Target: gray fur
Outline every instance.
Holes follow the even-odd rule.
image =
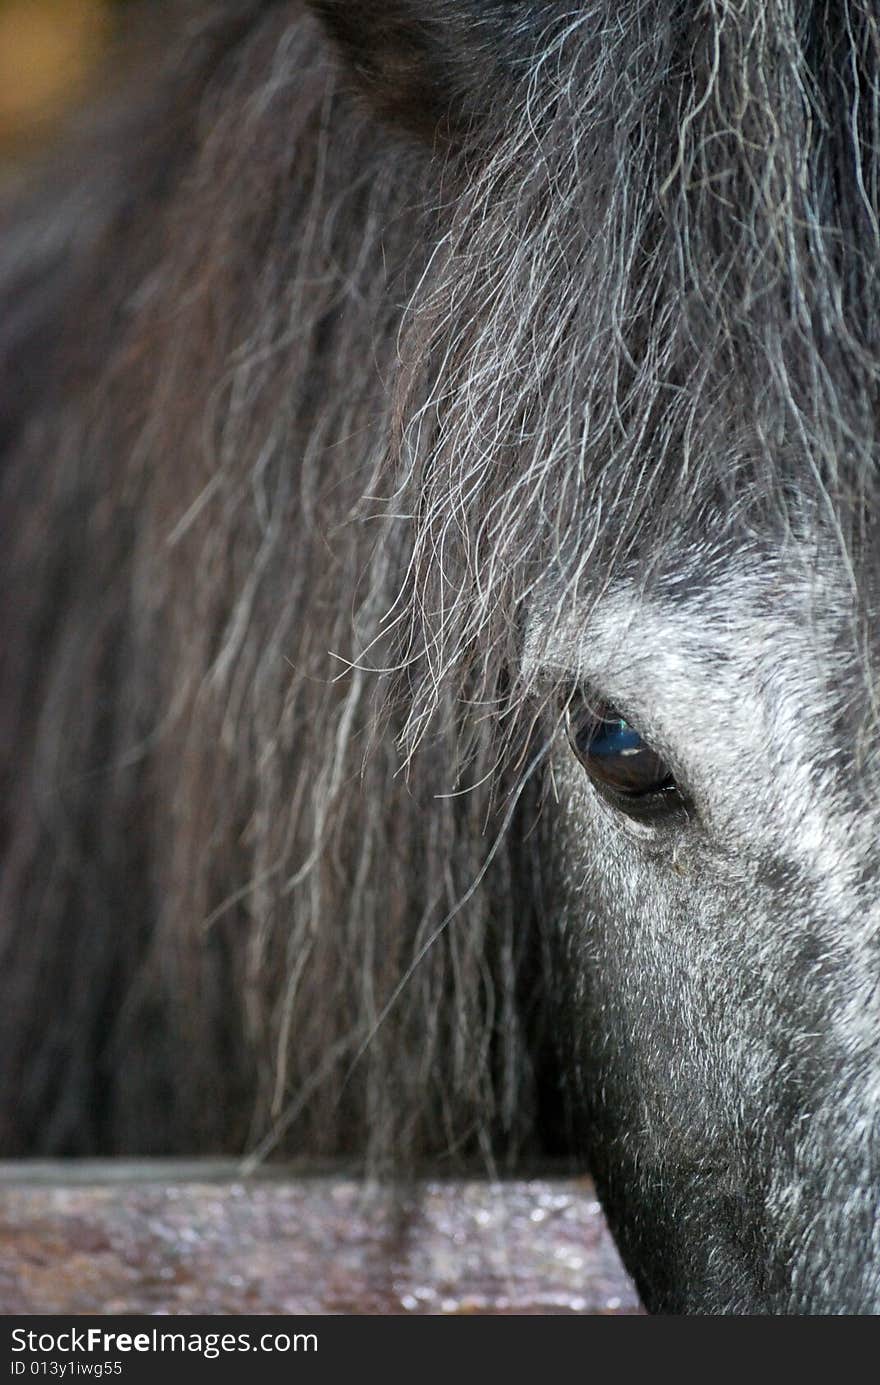
[[[0,912],[7,997],[0,1020],[0,1131],[8,1153],[238,1149],[512,1159],[546,1145],[559,1090],[588,1150],[614,1227],[650,1307],[708,1311],[850,1311],[880,1308],[876,1220],[878,1102],[876,636],[880,17],[872,0],[535,3],[517,6],[517,54],[500,53],[496,86],[425,143],[415,117],[392,129],[375,115],[315,21],[298,5],[220,4],[167,46],[161,80],[134,104],[122,142],[115,123],[84,141],[91,193],[80,217],[82,171],[14,217],[1,268],[0,414],[9,441],[1,497],[14,539],[0,559],[9,643],[2,707],[10,812]],[[598,799],[560,734],[560,708],[579,687],[618,703],[672,763],[694,806],[675,826],[640,828]],[[473,30],[484,45],[499,19],[494,3]],[[455,80],[463,92],[482,70],[472,53]],[[26,398],[4,383],[28,361]]]

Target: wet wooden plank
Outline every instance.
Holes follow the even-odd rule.
[[[247,1179],[227,1164],[0,1164],[0,1314],[328,1314],[332,1313],[629,1314],[639,1311],[637,1296],[620,1263],[589,1181],[545,1179],[501,1183],[422,1181],[403,1192],[371,1187],[345,1176],[290,1177],[282,1171]]]

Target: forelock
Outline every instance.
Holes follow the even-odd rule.
[[[403,658],[420,665],[408,735],[417,743],[453,681],[481,706],[515,702],[522,692],[509,682],[521,642],[523,603],[550,582],[560,606],[591,599],[634,562],[647,573],[693,533],[784,536],[790,529],[826,532],[862,591],[876,551],[877,223],[878,34],[865,5],[711,0],[700,5],[579,5],[534,54],[516,100],[499,109],[486,156],[466,156],[448,174],[460,194],[452,224],[412,305],[402,353],[411,362],[397,455],[414,520],[415,545],[407,592],[414,623]]]

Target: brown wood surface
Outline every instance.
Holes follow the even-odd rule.
[[[0,1164],[0,1314],[407,1314],[630,1314],[639,1311],[637,1295],[619,1260],[588,1180],[537,1179],[517,1182],[423,1181],[398,1194],[339,1175],[296,1177],[280,1172],[245,1178],[230,1164]]]

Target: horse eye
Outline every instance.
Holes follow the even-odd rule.
[[[579,693],[568,701],[565,711],[567,733],[572,749],[596,788],[617,806],[636,816],[682,806],[683,800],[671,770],[661,757],[617,710],[607,704],[591,704]]]

